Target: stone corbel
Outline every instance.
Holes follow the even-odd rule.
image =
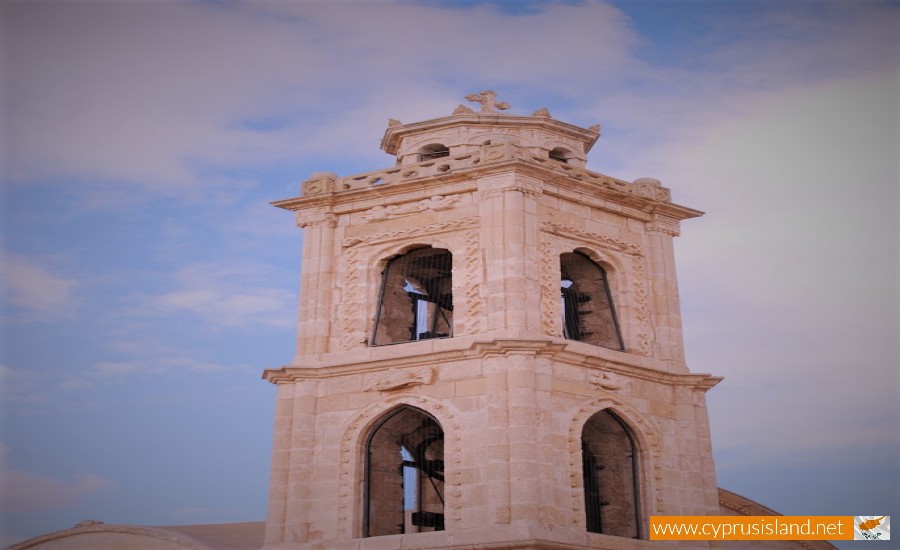
[[[331,228],[336,227],[337,221],[337,216],[330,211],[323,208],[318,209],[301,211],[296,211],[296,226],[304,228],[321,224]]]

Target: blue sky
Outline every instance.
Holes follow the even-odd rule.
[[[263,369],[283,365],[292,359],[302,236],[290,216],[267,202],[298,195],[299,183],[316,170],[349,175],[393,164],[377,147],[389,117],[408,122],[448,115],[466,94],[493,88],[521,115],[546,106],[556,118],[585,127],[601,122],[604,134],[591,153],[588,168],[624,179],[655,176],[672,189],[675,201],[708,213],[685,223],[676,247],[690,369],[726,377],[708,396],[719,484],[788,514],[899,515],[900,425],[898,421],[898,162],[900,115],[900,15],[895,2],[620,1],[497,3],[471,2],[10,2],[1,3],[3,176],[2,213],[3,299],[0,464],[4,510],[0,543],[71,526],[84,519],[159,525],[264,519],[274,388],[258,378]]]

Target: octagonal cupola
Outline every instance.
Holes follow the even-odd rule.
[[[484,145],[510,143],[526,148],[534,155],[579,167],[584,167],[587,154],[600,136],[600,126],[596,125],[586,129],[553,119],[546,108],[539,109],[529,116],[512,115],[501,112],[510,109],[509,103],[496,100],[496,92],[489,90],[469,95],[465,99],[481,104],[479,112],[463,105],[458,106],[450,116],[408,124],[391,119],[381,143],[381,149],[396,157],[398,165],[406,166],[444,157],[470,154],[478,151]]]

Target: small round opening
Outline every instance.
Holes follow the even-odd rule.
[[[562,148],[555,148],[549,152],[549,158],[563,163],[567,163],[572,157],[572,153],[566,149]]]
[[[418,153],[418,161],[421,162],[449,156],[449,148],[442,144],[430,144],[420,149]]]

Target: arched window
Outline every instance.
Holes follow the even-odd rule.
[[[378,424],[367,440],[366,449],[365,519],[364,536],[374,536],[444,530],[444,435],[440,424],[430,415],[415,407],[403,406],[389,412]]]
[[[423,147],[418,151],[418,161],[421,162],[425,161],[449,156],[449,149],[446,145],[440,144],[431,144]]]
[[[605,271],[582,252],[565,253],[560,256],[562,320],[565,338],[617,350],[624,348]]]
[[[415,249],[390,260],[384,270],[372,341],[373,346],[452,336],[453,317],[452,282],[451,272],[452,256],[448,250],[427,247]]]
[[[587,531],[623,537],[640,538],[640,524],[637,450],[630,432],[623,422],[612,412],[604,410],[596,413],[587,420],[582,432],[582,456],[584,493]]]
[[[568,163],[569,159],[571,159],[573,155],[570,151],[564,148],[559,147],[553,149],[549,151],[549,158],[563,163]]]

